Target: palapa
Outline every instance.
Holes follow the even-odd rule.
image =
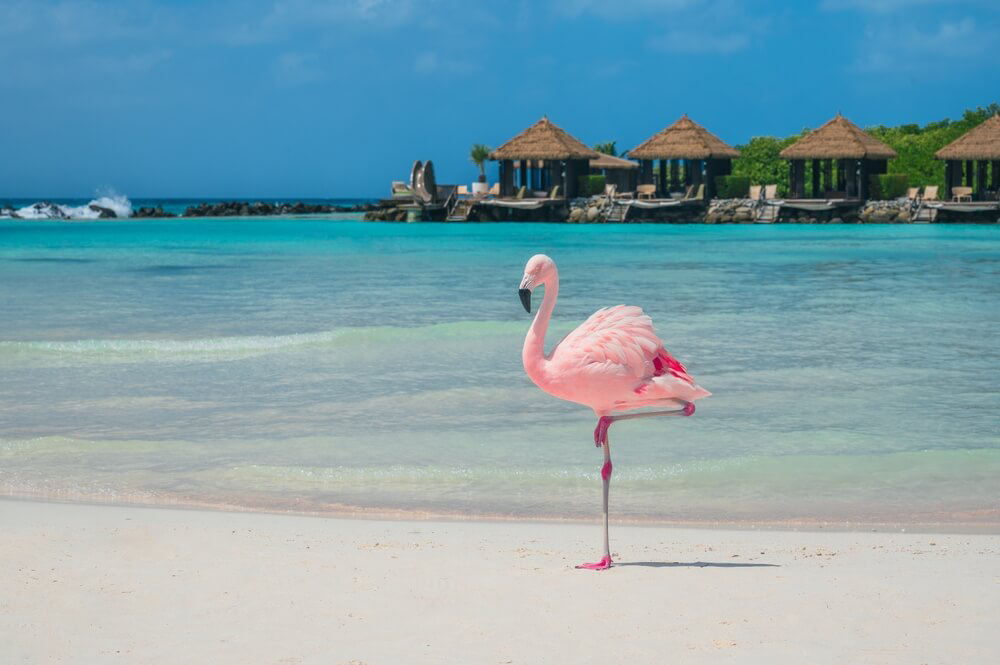
[[[898,154],[886,144],[866,133],[856,125],[838,113],[834,118],[797,141],[780,152],[780,157],[787,159],[843,159],[848,158],[878,160],[893,159]]]
[[[944,160],[1000,160],[1000,113],[991,117],[936,152],[935,157]]]
[[[600,154],[591,149],[543,116],[543,118],[490,153],[490,159],[497,160],[531,159],[544,160],[596,159]]]
[[[693,121],[685,114],[674,123],[657,133],[627,153],[629,157],[646,160],[667,159],[718,159],[735,158],[739,156],[739,151],[727,144],[703,127]]]
[[[590,160],[590,167],[593,169],[609,170],[622,169],[638,169],[639,164],[634,161],[602,153],[599,153],[598,157]]]

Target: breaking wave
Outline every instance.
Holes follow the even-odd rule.
[[[18,208],[0,208],[0,217],[31,220],[41,220],[52,219],[63,220],[113,218],[129,218],[132,214],[132,203],[126,196],[112,192],[98,196],[87,203],[82,205],[59,204],[50,202],[40,202]]]

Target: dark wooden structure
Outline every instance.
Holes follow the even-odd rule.
[[[715,176],[731,174],[732,159],[739,156],[739,152],[693,121],[685,114],[678,120],[628,152],[628,156],[639,161],[639,182],[643,184],[656,184],[656,198],[669,198],[672,193],[683,193],[690,186],[705,185],[705,200],[715,196]],[[654,168],[654,163],[659,159],[659,169]]]
[[[619,193],[637,191],[639,164],[632,160],[600,153],[599,157],[590,160],[590,173],[594,175],[604,175],[606,185],[615,185]]]
[[[887,173],[887,161],[897,156],[894,150],[884,143],[866,133],[853,123],[838,113],[834,118],[781,151],[780,156],[789,161],[789,199],[806,199],[807,181],[807,162],[811,162],[810,186],[812,199],[868,199],[870,175]]]
[[[513,197],[521,186],[531,190],[547,191],[558,185],[560,198],[576,198],[578,191],[579,177],[590,173],[590,160],[598,158],[599,154],[551,122],[546,116],[536,123],[490,153],[490,159],[499,162],[500,197]],[[515,161],[520,168],[515,168]]]
[[[1000,195],[1000,114],[996,114],[935,153],[935,157],[945,161],[945,179],[946,189],[945,198],[951,198],[953,187],[964,186],[973,188],[973,198],[980,201],[997,200]]]

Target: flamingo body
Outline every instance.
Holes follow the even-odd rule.
[[[530,312],[531,292],[539,286],[545,285],[544,299],[526,336],[522,353],[524,369],[532,381],[544,391],[556,397],[590,407],[599,419],[593,436],[595,445],[603,447],[605,460],[601,470],[604,492],[604,557],[598,562],[577,567],[604,571],[612,565],[608,535],[608,498],[612,468],[607,430],[615,420],[657,416],[691,416],[694,412],[694,401],[711,394],[698,385],[679,361],[667,351],[654,329],[652,321],[639,307],[622,305],[600,309],[564,338],[547,355],[544,351],[544,340],[558,294],[559,283],[556,265],[548,256],[539,254],[531,258],[526,265],[519,293],[523,306]],[[649,407],[673,407],[666,411],[627,413]]]

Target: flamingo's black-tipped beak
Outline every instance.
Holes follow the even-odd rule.
[[[529,289],[523,288],[519,290],[519,297],[522,304],[527,313],[531,313],[531,290]]]

